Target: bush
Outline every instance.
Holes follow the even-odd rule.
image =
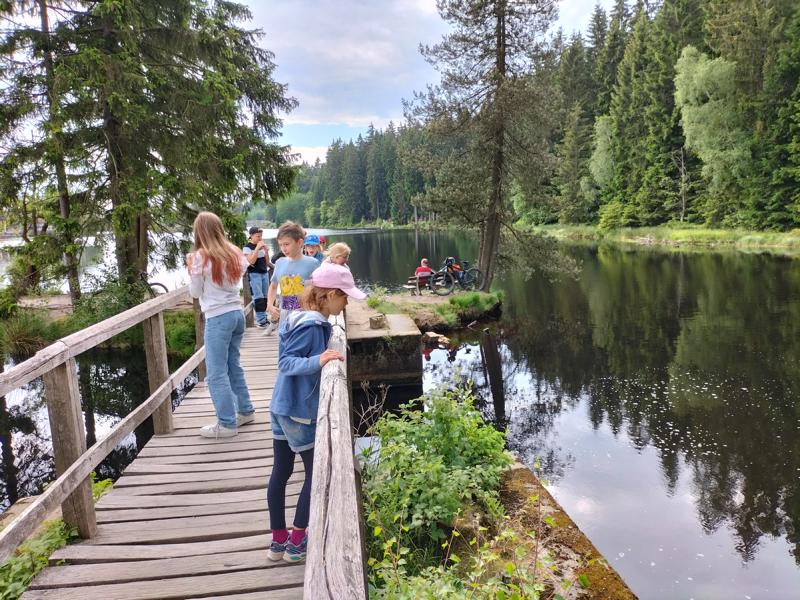
[[[191,311],[170,311],[164,313],[166,341],[167,343],[167,349],[169,353],[185,359],[190,357],[195,352],[195,328],[194,313]]]
[[[371,561],[383,561],[386,549],[401,539],[405,540],[402,548],[410,547],[406,561],[413,572],[438,563],[441,542],[451,534],[454,519],[467,506],[476,504],[496,516],[502,513],[497,492],[502,472],[511,464],[511,458],[504,450],[504,434],[487,425],[474,407],[472,393],[462,389],[438,392],[424,398],[424,411],[411,404],[403,406],[399,416],[385,414],[374,427],[372,432],[381,439],[377,461],[366,465],[363,475],[363,491],[367,524],[375,533],[369,545]]]
[[[70,539],[76,536],[76,532],[59,519],[45,523],[43,531],[20,546],[14,556],[0,566],[0,600],[15,600],[23,594],[34,577],[48,564],[48,560],[51,553],[67,544]]]
[[[51,326],[43,315],[38,312],[26,310],[20,310],[10,317],[0,322],[0,354],[20,358],[25,358],[29,357],[42,348],[48,345],[53,338],[53,334]]]

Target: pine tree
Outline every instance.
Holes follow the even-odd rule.
[[[584,191],[585,180],[588,176],[588,163],[591,151],[591,137],[589,127],[583,113],[583,108],[580,102],[575,102],[568,116],[563,139],[556,152],[559,159],[559,167],[557,172],[556,181],[559,191],[558,203],[559,221],[565,223],[580,223],[588,220],[592,198],[587,198]]]
[[[430,90],[418,105],[421,115],[427,119],[436,135],[440,135],[450,150],[438,165],[436,194],[430,197],[450,219],[469,226],[478,225],[480,233],[479,267],[485,275],[485,285],[489,287],[495,274],[503,223],[510,225],[514,217],[509,210],[509,196],[514,167],[523,161],[515,162],[515,155],[527,152],[539,142],[539,136],[531,135],[536,127],[531,119],[524,135],[512,135],[512,127],[523,118],[522,110],[533,106],[535,96],[529,94],[527,75],[532,71],[532,58],[541,46],[540,39],[555,16],[555,2],[551,0],[440,0],[437,4],[441,17],[451,24],[451,31],[438,45],[423,48],[424,55],[442,74],[440,88]]]
[[[645,52],[650,34],[651,24],[645,10],[641,7],[634,17],[632,30],[625,51],[624,57],[618,68],[617,81],[613,89],[610,112],[612,148],[614,175],[608,190],[609,205],[602,210],[619,214],[614,220],[615,225],[628,225],[637,223],[637,215],[633,202],[647,166],[645,141],[647,132],[647,124],[644,116],[647,100],[641,73],[649,68],[648,58]]]
[[[588,67],[587,54],[581,35],[577,32],[571,39],[569,44],[561,55],[559,63],[559,79],[565,107],[572,107],[577,103],[584,109],[592,92],[591,72]]]
[[[610,22],[602,51],[598,52],[594,75],[596,99],[593,112],[597,116],[609,113],[610,108],[612,91],[617,79],[617,69],[624,56],[628,34],[628,8],[625,0],[616,0],[611,16]]]
[[[285,95],[285,86],[272,81],[272,54],[258,46],[258,34],[235,24],[251,17],[247,9],[231,2],[203,2],[199,0],[118,0],[107,5],[90,4],[64,24],[65,51],[56,57],[57,78],[75,100],[64,108],[64,118],[85,157],[85,178],[94,182],[97,201],[111,206],[109,229],[113,233],[120,281],[132,283],[146,270],[151,250],[150,234],[190,229],[193,212],[200,207],[220,213],[236,242],[242,237],[241,218],[233,209],[245,201],[272,201],[291,190],[295,172],[286,149],[271,141],[278,136],[277,111],[289,111],[297,104]]]

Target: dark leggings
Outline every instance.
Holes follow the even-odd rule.
[[[268,485],[267,497],[270,516],[270,529],[275,530],[286,529],[285,510],[286,485],[293,472],[295,459],[295,452],[291,450],[286,440],[273,440],[274,458],[273,468]],[[309,517],[311,484],[313,472],[313,448],[300,452],[305,471],[305,477],[302,489],[297,503],[293,526],[302,529],[308,527]]]

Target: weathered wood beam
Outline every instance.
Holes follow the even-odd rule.
[[[367,590],[359,489],[357,481],[346,361],[331,361],[323,368],[314,452],[314,472],[312,484],[308,550],[304,587],[305,600],[340,599],[367,600]],[[330,318],[334,326],[329,346],[347,357],[345,325],[344,316]]]

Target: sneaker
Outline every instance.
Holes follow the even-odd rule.
[[[255,326],[258,328],[263,329],[267,327],[268,325],[269,324],[265,321],[263,322],[257,322]]]
[[[277,322],[271,322],[266,326],[264,328],[264,335],[267,336],[274,334],[274,333],[278,328],[279,323]]]
[[[268,553],[268,559],[274,561],[279,561],[284,558],[288,540],[287,538],[287,542],[279,543],[273,540],[271,543]]]
[[[253,422],[255,419],[255,412],[247,415],[239,414],[237,416],[237,428],[245,424]]]
[[[302,541],[297,547],[288,540],[285,546],[285,551],[283,557],[284,562],[295,563],[303,561],[306,557],[307,543],[308,536],[305,534]]]
[[[202,437],[215,439],[224,438],[230,438],[236,436],[238,432],[237,429],[233,429],[222,426],[218,423],[205,426],[200,429],[200,434]]]

